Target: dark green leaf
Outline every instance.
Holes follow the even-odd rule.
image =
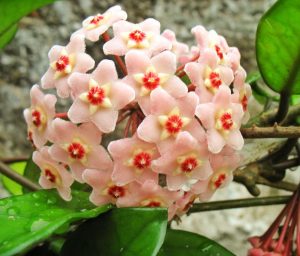
[[[16,23],[23,17],[35,10],[43,6],[54,2],[56,0],[21,0],[23,1],[17,0],[0,0],[0,15],[1,19],[0,26],[0,49],[2,48],[11,40],[17,29]]]
[[[250,84],[251,84],[257,81],[261,78],[261,76],[259,72],[252,72],[248,74],[247,75],[246,82]]]
[[[109,205],[96,208],[89,202],[87,193],[79,192],[73,192],[73,200],[70,202],[66,202],[59,197],[56,191],[50,190],[40,190],[40,191],[19,196],[7,198],[0,200],[0,221],[1,225],[0,232],[0,255],[3,256],[15,255],[26,250],[49,237],[54,233],[65,231],[70,223],[83,219],[95,217],[111,208]]]
[[[3,30],[0,36],[0,49],[1,49],[6,45],[12,40],[16,33],[18,28],[17,24],[13,24],[13,25],[9,27],[4,31]]]
[[[158,254],[158,256],[234,256],[234,254],[215,242],[203,236],[194,233],[178,230],[174,230],[168,229],[166,236],[165,241]]]
[[[167,223],[167,210],[162,208],[116,208],[98,218],[89,221],[80,226],[70,237],[63,246],[62,251],[62,256],[120,256],[156,256],[164,240]]]
[[[4,186],[11,194],[16,195],[23,195],[22,186],[5,176],[2,177],[2,182]],[[19,174],[23,175],[26,164],[25,160],[20,162],[17,162],[10,164],[9,163],[9,167]]]
[[[278,92],[285,90],[289,91],[292,93],[300,93],[300,26],[300,0],[281,0],[276,2],[262,18],[258,26],[256,38],[256,46],[257,60],[260,71],[265,82],[269,87]]]

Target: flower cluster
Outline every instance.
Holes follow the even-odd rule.
[[[251,91],[250,86],[245,82],[246,74],[240,63],[240,55],[237,48],[228,46],[225,39],[214,31],[207,31],[203,26],[197,26],[192,29],[197,44],[190,48],[185,44],[177,41],[174,31],[166,30],[160,33],[160,22],[151,18],[136,24],[126,21],[127,15],[119,6],[114,6],[102,14],[89,17],[83,21],[81,28],[71,35],[70,42],[65,46],[53,46],[49,53],[49,68],[41,80],[41,88],[35,84],[31,90],[31,107],[23,111],[28,125],[28,136],[36,149],[33,155],[33,160],[41,169],[40,185],[45,188],[56,188],[65,201],[71,199],[71,185],[75,181],[88,184],[93,188],[90,199],[96,205],[111,203],[119,207],[167,207],[169,211],[169,218],[185,213],[196,199],[208,200],[216,190],[227,185],[232,179],[232,172],[240,163],[238,151],[242,149],[244,141],[240,131],[241,124],[249,119],[247,106]],[[94,69],[95,61],[85,51],[85,39],[96,43],[101,37],[105,41],[103,49],[104,55],[113,55],[120,69],[119,74],[113,60],[103,59]],[[55,113],[56,96],[42,93],[41,89],[56,88],[58,97],[62,99],[69,98],[72,103],[66,113]],[[101,144],[102,135],[124,129],[124,137],[110,142],[106,150]],[[112,27],[112,39],[107,31]]]

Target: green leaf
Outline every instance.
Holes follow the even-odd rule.
[[[300,0],[279,0],[264,14],[259,23],[256,38],[256,50],[258,66],[266,84],[276,92],[280,92],[284,90],[288,91],[294,94],[300,93],[300,26]]]
[[[252,72],[248,74],[247,75],[246,82],[250,84],[257,82],[261,77],[260,73],[256,71],[257,72]]]
[[[9,27],[4,31],[0,34],[0,49],[1,49],[6,45],[12,40],[16,33],[18,28],[17,24],[13,24],[13,25]]]
[[[32,157],[30,157],[30,158],[27,162],[24,173],[24,176],[32,181],[32,182],[37,183],[38,183],[41,172],[40,168],[33,162]],[[26,193],[31,192],[30,190],[24,187],[23,188],[23,193]]]
[[[26,251],[31,247],[50,237],[53,233],[59,233],[67,231],[70,223],[83,219],[91,218],[95,217],[104,212],[108,211],[112,207],[108,205],[96,208],[88,201],[88,193],[78,192],[73,192],[73,200],[70,202],[63,201],[54,190],[41,190],[36,192],[18,196],[11,197],[0,200],[0,221],[1,225],[0,232],[0,256],[7,256],[14,255]]]
[[[17,30],[17,22],[23,17],[35,10],[43,6],[54,2],[56,0],[21,0],[23,1],[17,0],[0,0],[0,15],[1,19],[0,26],[0,49],[4,47],[12,38]]]
[[[23,193],[22,188],[23,187],[9,178],[5,176],[2,176],[2,182],[4,186],[11,194],[16,195],[22,195]],[[26,163],[25,161],[20,161],[22,162],[17,162],[10,164],[9,163],[9,167],[19,174],[23,175],[25,169]]]
[[[156,256],[164,240],[167,224],[167,210],[163,208],[116,208],[102,215],[98,218],[89,221],[80,226],[69,238],[64,245],[61,252],[62,256],[76,255],[85,256],[138,256]]]
[[[156,256],[234,256],[234,254],[215,242],[203,236],[193,233],[185,231],[168,229],[166,236],[165,241],[159,252]]]

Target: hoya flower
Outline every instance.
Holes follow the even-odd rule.
[[[174,144],[168,148],[168,152],[166,152],[159,158],[156,160],[154,160],[152,166],[154,171],[159,173],[166,174],[167,185],[168,189],[172,191],[176,191],[181,189],[185,191],[190,191],[190,186],[194,184],[198,181],[207,179],[212,174],[212,170],[208,158],[209,154],[207,150],[207,146],[205,142],[205,136],[203,133],[203,139],[204,143],[200,143],[193,137],[187,132],[181,132],[177,137]]]
[[[200,56],[200,49],[196,46],[192,46],[187,54],[183,55],[178,58],[179,63],[184,64],[197,60]]]
[[[52,124],[52,140],[54,144],[50,147],[49,152],[51,156],[57,161],[61,162],[69,166],[74,177],[77,181],[82,182],[82,174],[85,168],[98,168],[100,167],[105,170],[111,168],[112,162],[106,150],[100,145],[101,139],[101,132],[91,123],[85,123],[79,126],[77,126],[71,122],[60,119],[55,119]]]
[[[226,187],[233,179],[233,172],[239,165],[241,160],[239,155],[233,150],[230,148],[226,147],[218,154],[211,154],[210,159],[211,166],[213,170],[213,174],[209,178],[207,185],[203,183],[195,184],[193,188],[195,193],[199,194],[200,200],[205,201],[209,200],[215,192],[219,189]],[[206,188],[203,191],[203,185]],[[197,192],[198,189],[198,193]]]
[[[55,105],[57,100],[54,95],[46,94],[46,95],[39,89],[38,85],[34,85],[30,91],[31,101],[31,107],[24,110],[24,115],[26,122],[28,126],[28,132],[29,138],[33,143],[36,148],[40,148],[48,141],[49,137],[49,128],[51,123],[55,116]]]
[[[195,93],[191,92],[186,96],[176,100],[165,91],[159,88],[158,88],[152,92],[150,96],[151,102],[151,114],[147,116],[139,126],[137,130],[137,133],[140,139],[152,143],[157,143],[159,149],[161,154],[165,152],[168,148],[175,140],[178,134],[183,131],[187,131],[199,141],[203,140],[204,131],[200,124],[194,117],[196,107],[198,103],[198,98]]]
[[[151,164],[153,160],[159,157],[159,153],[158,152],[155,144],[145,142],[141,140],[135,136],[131,138],[127,138],[115,141],[109,142],[108,149],[114,161],[114,167],[112,175],[112,180],[118,185],[123,185],[135,181],[142,183],[148,180],[153,180],[158,183],[158,174],[154,172],[151,167]]]
[[[247,83],[245,82],[246,78],[246,74],[245,70],[241,67],[236,71],[235,76],[235,78],[233,83],[234,87],[234,92],[232,101],[236,103],[240,103],[243,107],[244,115],[242,122],[246,124],[250,117],[249,109],[248,111],[248,106],[249,100],[252,94],[251,86]]]
[[[240,64],[240,54],[237,48],[235,47],[229,47],[224,37],[217,34],[217,32],[213,30],[208,31],[202,26],[199,25],[192,28],[192,32],[194,35],[198,44],[199,49],[201,54],[205,49],[209,48],[211,49],[217,54],[218,58],[218,64],[224,65],[229,67],[235,71],[239,68]]]
[[[184,69],[191,81],[196,87],[195,91],[199,98],[201,103],[210,102],[219,89],[221,85],[229,86],[233,81],[234,78],[232,70],[228,67],[220,65],[218,65],[218,57],[216,53],[210,49],[206,49],[200,57],[198,62],[191,62],[186,64]]]
[[[135,96],[134,90],[126,84],[118,80],[118,76],[114,62],[110,60],[102,60],[92,74],[87,74],[75,73],[71,75],[69,81],[74,101],[68,112],[69,119],[74,123],[80,123],[91,122],[95,124],[101,132],[107,133],[113,131],[115,128],[118,117],[118,111],[133,100]]]
[[[117,5],[110,8],[105,12],[102,14],[99,13],[93,16],[91,16],[85,19],[82,23],[82,28],[73,34],[84,34],[85,38],[89,40],[94,42],[99,40],[99,36],[103,34],[105,32],[116,22],[120,20],[126,20],[127,18],[127,13],[121,9],[121,7]]]
[[[143,52],[134,50],[127,53],[125,57],[126,64],[128,72],[128,76],[124,77],[124,82],[132,86],[135,91],[137,100],[141,108],[146,115],[150,113],[150,96],[151,92],[158,88],[161,88],[165,90],[171,95],[176,98],[182,97],[187,94],[187,87],[183,81],[178,77],[174,75],[176,71],[176,56],[169,51],[165,51],[151,58]]]
[[[137,49],[146,53],[150,56],[158,53],[164,50],[170,50],[172,46],[170,41],[160,35],[160,24],[156,19],[149,18],[138,24],[131,23],[126,21],[120,21],[114,24],[113,27],[114,38],[105,43],[103,47],[103,50],[106,55],[111,54],[121,56],[125,55],[129,50],[133,49]]]
[[[167,39],[172,43],[172,46],[171,51],[176,55],[177,59],[178,61],[182,55],[183,57],[189,53],[189,49],[188,45],[177,41],[176,36],[174,32],[168,29],[165,29],[161,35]]]
[[[76,72],[80,72],[84,73],[93,68],[95,62],[89,55],[85,53],[85,46],[84,37],[81,35],[73,35],[70,40],[69,44],[65,47],[56,45],[51,48],[48,55],[50,62],[50,66],[47,71],[43,76],[41,80],[41,84],[44,89],[55,88],[57,89],[57,93],[59,97],[65,98],[69,97],[69,90],[68,79],[71,73]]]
[[[49,147],[43,146],[39,151],[35,151],[32,157],[33,161],[38,165],[41,170],[41,175],[39,179],[39,184],[45,189],[56,188],[58,192],[63,199],[67,201],[71,201],[71,191],[70,187],[74,180],[71,174],[66,169],[63,164],[60,164],[52,158],[48,151],[49,151]]]
[[[166,188],[163,188],[154,181],[149,179],[142,184],[136,183],[131,183],[128,188],[129,192],[125,197],[119,198],[118,203],[118,207],[163,207],[168,208],[172,206],[175,201],[181,196],[181,192],[170,191]],[[169,221],[171,217],[169,214]]]
[[[90,201],[98,206],[110,203],[116,204],[119,199],[127,196],[128,190],[126,186],[121,186],[117,185],[111,181],[111,168],[108,170],[90,169],[86,169],[83,174],[83,180],[93,188],[92,192],[90,196]]]
[[[241,122],[244,114],[241,104],[233,103],[231,101],[231,92],[229,87],[225,86],[220,86],[219,90],[214,97],[212,102],[209,103],[199,104],[196,110],[196,115],[200,120],[206,130],[207,134],[208,149],[213,153],[217,154],[222,150],[225,145],[227,145],[235,150],[239,150],[243,147],[244,141],[240,131]]]
[[[190,192],[184,192],[183,195],[180,196],[180,198],[176,200],[174,204],[170,206],[168,210],[169,214],[169,218],[171,217],[172,219],[175,215],[180,216],[181,216],[187,212],[193,204],[195,200],[197,197],[194,193]]]

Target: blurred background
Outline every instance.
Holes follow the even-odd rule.
[[[38,83],[48,66],[47,53],[53,44],[66,45],[72,32],[81,27],[82,20],[88,16],[103,12],[111,6],[119,3],[128,12],[128,20],[132,22],[139,22],[148,17],[153,17],[161,22],[161,30],[168,28],[176,32],[177,39],[190,45],[194,44],[190,31],[193,26],[200,24],[209,29],[213,29],[226,38],[229,45],[238,47],[242,56],[242,65],[249,72],[256,70],[255,51],[255,33],[258,22],[263,13],[270,7],[274,0],[165,0],[126,0],[121,1],[107,0],[65,0],[46,6],[22,19],[19,25],[19,29],[14,39],[0,54],[0,157],[13,157],[30,155],[32,149],[26,139],[26,126],[23,117],[23,109],[30,105],[29,90],[33,84]],[[203,234],[218,241],[238,255],[245,255],[248,247],[246,240],[250,235],[263,233],[277,214],[280,207],[261,207],[194,214],[183,218],[183,222],[178,226],[174,222],[174,226]],[[214,199],[231,199],[251,196],[242,185],[233,184],[214,197]],[[98,62],[101,58],[101,50],[98,44],[88,48],[89,52]],[[274,190],[263,188],[263,195],[275,194]],[[0,195],[6,192],[0,188]]]

